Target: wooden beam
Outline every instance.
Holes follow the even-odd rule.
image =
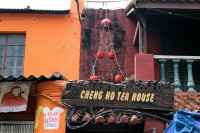
[[[133,6],[134,6],[132,2],[130,2],[126,8],[125,11],[125,15],[128,16],[132,13],[134,12],[134,10]]]
[[[178,56],[164,55],[154,55],[154,59],[173,59],[186,60],[190,59],[193,60],[199,60],[200,62],[200,56]]]
[[[133,11],[134,13],[134,8],[130,8],[126,14],[126,16],[129,16]]]
[[[139,19],[141,20],[142,24],[142,26],[140,22],[139,29],[139,53],[147,53],[147,49],[146,36],[146,17],[145,13],[141,11],[138,16],[141,17]]]
[[[136,43],[138,43],[139,29],[139,22],[137,22],[137,23],[134,35],[133,40],[133,46],[136,46]]]

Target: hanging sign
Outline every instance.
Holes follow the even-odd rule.
[[[69,104],[73,106],[88,107],[95,107],[118,108],[125,108],[129,109],[133,108],[142,109],[147,109],[168,110],[172,110],[174,106],[174,93],[173,88],[171,84],[166,84],[159,82],[155,82],[131,81],[127,81],[121,84],[115,84],[106,82],[94,81],[76,81],[72,82],[68,82],[66,89],[63,90],[62,97],[62,102]]]
[[[29,91],[31,84],[30,82],[22,82],[18,83],[12,82],[2,82],[4,83],[0,83],[0,112],[15,112],[26,111],[27,106],[28,98]]]

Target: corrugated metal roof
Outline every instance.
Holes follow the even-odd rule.
[[[38,77],[34,76],[35,75],[31,75],[27,77],[26,77],[22,75],[21,75],[17,77],[11,76],[5,77],[1,75],[0,76],[0,82],[11,81],[45,81],[60,80],[66,80],[66,78],[59,73],[57,72],[55,72],[51,75],[53,76],[47,77],[43,75],[42,75]]]
[[[0,0],[0,12],[17,13],[63,13],[68,13],[71,5],[71,0],[16,0]]]
[[[68,14],[71,12],[68,10],[39,10],[25,9],[0,9],[0,13],[31,13],[46,14]]]

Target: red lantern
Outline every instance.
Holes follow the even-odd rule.
[[[91,119],[91,115],[87,113],[87,115],[86,113],[82,120],[84,122],[86,122],[90,120]]]
[[[118,83],[123,81],[123,77],[119,74],[118,73],[115,77],[115,82],[117,82]]]
[[[131,121],[131,124],[135,125],[136,124],[140,121],[139,120],[137,116],[135,115],[134,114],[131,118],[130,123]]]
[[[128,123],[129,121],[129,119],[127,115],[123,115],[120,119],[120,123]]]
[[[101,21],[101,25],[107,26],[105,25],[111,25],[113,23],[108,19],[104,19]]]
[[[94,75],[90,77],[90,80],[97,81],[99,80],[99,77],[96,75]]]
[[[79,117],[77,114],[74,114],[71,119],[72,122],[76,123],[78,121]]]
[[[101,124],[105,122],[105,121],[104,117],[100,115],[101,116],[96,117],[95,122],[95,124]]]
[[[115,53],[111,51],[111,52],[108,53],[108,57],[111,59],[114,59],[115,57]]]
[[[97,58],[102,59],[104,56],[105,55],[103,51],[99,51],[97,54]]]

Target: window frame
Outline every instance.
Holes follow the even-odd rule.
[[[1,73],[0,74],[3,76],[11,76],[9,75],[15,76],[13,71],[12,74],[10,74],[6,75],[6,70],[10,70],[9,69],[14,71],[18,71],[21,70],[21,74],[19,75],[23,75],[24,71],[24,64],[25,50],[26,38],[26,34],[24,33],[10,33],[12,34],[7,33],[3,34],[5,33],[0,33],[0,35],[4,35],[5,39],[2,45],[1,43],[0,46],[3,46],[3,53],[4,54],[0,55],[0,58],[2,58],[2,66],[1,64],[0,69]],[[8,47],[10,46],[21,46],[25,47],[23,49],[23,54],[21,55],[7,55]],[[9,57],[13,58],[18,57],[16,58],[21,58],[22,60],[22,66],[20,67],[9,67],[5,64],[8,64],[6,63]],[[9,46],[8,41],[10,35],[20,35],[24,36],[23,44],[10,44]],[[17,76],[19,76],[18,74]]]

